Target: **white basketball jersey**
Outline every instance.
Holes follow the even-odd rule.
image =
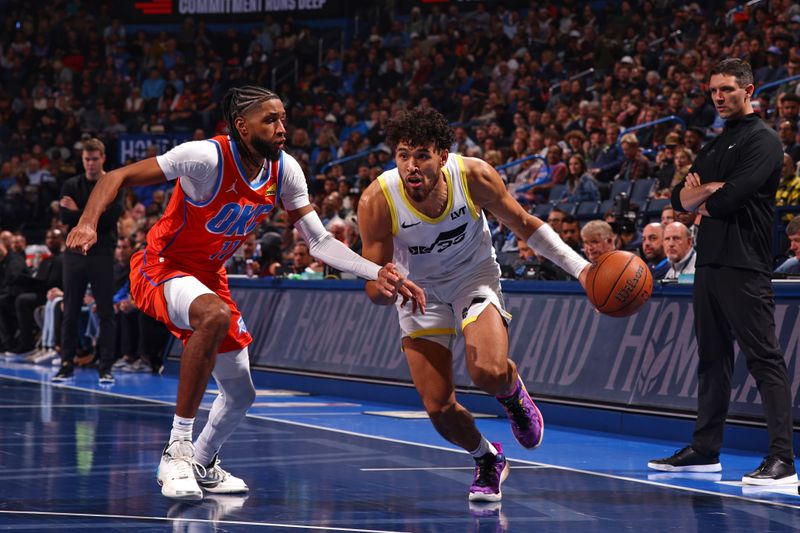
[[[436,218],[431,218],[420,212],[413,206],[405,191],[397,168],[384,172],[378,179],[391,211],[392,231],[394,238],[394,255],[393,262],[415,282],[427,284],[451,280],[491,262],[498,269],[487,222],[483,212],[476,210],[468,191],[466,169],[461,155],[450,153],[443,170],[448,192],[447,204],[442,214]]]

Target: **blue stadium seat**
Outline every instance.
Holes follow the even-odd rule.
[[[641,206],[645,205],[649,197],[655,186],[657,180],[654,178],[638,179],[634,181],[630,192],[630,197],[631,201]]]
[[[610,183],[609,195],[609,199],[613,201],[619,194],[623,193],[629,194],[630,192],[631,184],[629,180],[617,180]]]
[[[609,198],[608,200],[602,201],[598,210],[601,217],[608,211],[613,210],[614,206],[614,198]]]
[[[665,206],[670,204],[671,200],[668,198],[657,198],[649,200],[644,211],[645,218],[644,222],[648,223],[656,221],[660,221],[661,212]]]
[[[545,221],[552,208],[551,204],[547,203],[541,203],[537,204],[532,212],[533,215]]]
[[[565,193],[567,190],[567,184],[556,184],[550,189],[550,193],[548,198],[551,203],[557,202],[563,198]]]
[[[592,201],[582,201],[577,206],[574,215],[579,221],[589,220],[598,218],[600,202]]]

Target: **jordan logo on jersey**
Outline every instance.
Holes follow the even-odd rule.
[[[466,231],[467,224],[466,223],[452,230],[440,233],[431,246],[409,246],[409,252],[413,255],[429,254],[435,252],[440,253],[452,246],[456,245],[464,240]]]
[[[267,189],[265,193],[265,197],[275,196],[277,191],[277,184],[273,183]]]

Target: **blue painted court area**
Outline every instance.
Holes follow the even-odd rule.
[[[479,427],[492,440],[501,440],[511,461],[511,474],[504,485],[502,505],[469,506],[466,493],[472,476],[471,459],[439,438],[426,418],[414,418],[408,407],[336,397],[308,395],[298,391],[262,390],[247,418],[221,452],[223,467],[246,480],[252,491],[246,496],[207,496],[201,502],[185,503],[163,498],[155,481],[155,469],[171,423],[177,381],[174,376],[118,375],[115,386],[100,388],[93,371],[78,371],[75,381],[59,387],[48,383],[53,369],[5,362],[0,367],[0,529],[16,531],[88,530],[107,531],[188,531],[511,532],[725,531],[730,532],[787,532],[800,530],[800,498],[797,485],[753,492],[737,483],[743,474],[759,464],[761,457],[745,453],[723,453],[723,475],[706,474],[678,478],[646,469],[647,459],[670,454],[684,443],[637,439],[548,425],[543,445],[535,451],[524,450],[514,442],[507,421],[493,416],[479,419]],[[210,390],[203,405],[208,408],[216,391]],[[207,411],[202,410],[196,429],[204,422]],[[386,417],[386,411],[404,411]]]

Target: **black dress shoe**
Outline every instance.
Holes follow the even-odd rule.
[[[696,452],[691,446],[688,446],[675,452],[672,456],[661,459],[656,459],[649,461],[647,467],[657,470],[669,472],[719,472],[722,468],[718,456],[714,457],[708,457]]]
[[[742,483],[748,485],[757,485],[761,486],[770,485],[784,485],[797,483],[798,479],[793,461],[788,462],[776,456],[769,456],[765,458],[757,469],[745,475],[742,479]]]
[[[60,368],[56,375],[51,378],[51,381],[57,383],[66,381],[72,378],[74,374],[74,366],[71,362],[67,361],[63,361]]]

